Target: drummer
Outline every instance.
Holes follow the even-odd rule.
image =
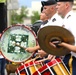
[[[42,6],[41,9],[40,20],[42,20],[44,25],[45,24],[48,22],[48,18],[49,18],[43,11],[44,6]]]
[[[57,13],[56,8],[56,4],[57,4],[55,0],[48,0],[46,1],[41,1],[41,3],[43,7],[43,11],[42,12],[46,14],[48,17],[48,22],[46,24],[42,24],[41,27],[42,28],[49,25],[60,25],[58,26],[62,25],[62,19]],[[41,49],[40,48],[40,46],[38,45],[34,47],[28,47],[26,50],[29,52],[33,52]],[[39,50],[39,55],[40,54],[43,56],[48,54],[42,51],[44,50],[41,50],[42,53],[40,53],[40,52]]]
[[[37,36],[37,32],[42,24],[46,24],[48,21],[48,17],[43,11],[43,6],[41,7],[40,20],[38,20],[31,26],[33,27],[31,27],[36,34]]]

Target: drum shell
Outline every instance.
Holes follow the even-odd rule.
[[[43,65],[44,64],[36,61],[31,61],[27,63],[22,65],[23,66],[18,67],[15,73],[17,75],[22,74],[29,75],[33,75],[35,71],[36,72],[39,68],[41,68]]]
[[[63,62],[62,61],[62,60],[58,58],[54,60],[49,62],[43,66],[37,71],[32,75],[39,75],[39,71],[41,75],[70,75],[70,73]]]

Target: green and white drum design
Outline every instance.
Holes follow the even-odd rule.
[[[29,28],[23,25],[17,25],[10,27],[6,29],[3,33],[1,37],[1,51],[5,58],[13,62],[21,62],[25,61],[30,58],[33,54],[34,53],[30,53],[25,50],[24,48],[25,48],[30,47],[32,47],[36,46],[37,42],[36,41],[36,36],[34,32]],[[18,46],[17,45],[20,45],[21,47]],[[16,46],[15,43],[17,44]],[[23,49],[22,47],[23,47],[24,47]]]

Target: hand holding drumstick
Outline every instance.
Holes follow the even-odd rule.
[[[31,53],[36,51],[40,49],[40,46],[38,44],[37,46],[25,48],[27,49],[25,50]]]
[[[49,60],[51,61],[55,59],[56,56],[50,55],[49,53],[48,57],[41,60],[36,61],[39,62],[43,62]]]
[[[21,48],[22,48],[28,52],[32,53],[33,52],[36,50],[36,47],[29,47],[27,48],[23,47],[20,45],[16,43],[13,44]],[[38,47],[37,46],[37,48],[38,48]]]

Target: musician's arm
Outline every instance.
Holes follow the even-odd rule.
[[[25,50],[29,52],[33,52],[39,50],[40,48],[40,46],[38,44],[37,46],[31,47],[26,48]]]
[[[65,47],[71,51],[76,52],[76,46],[72,45],[71,45],[67,43],[65,43],[63,42],[58,45]]]

